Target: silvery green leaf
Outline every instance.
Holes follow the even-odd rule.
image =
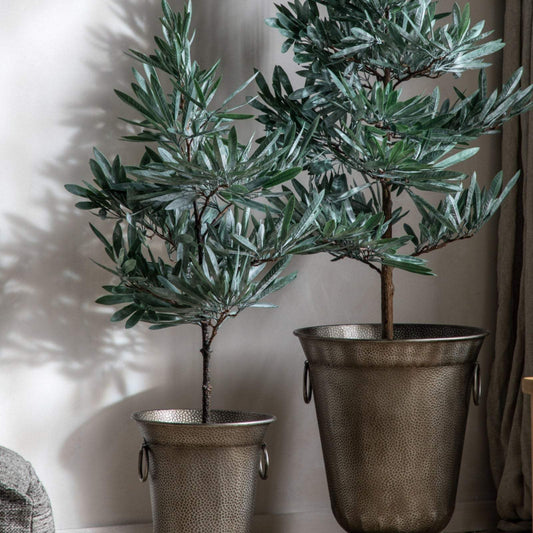
[[[113,322],[117,322],[121,321],[125,319],[131,315],[136,312],[138,312],[138,306],[135,304],[131,304],[117,311],[111,316],[110,321]]]
[[[447,168],[451,166],[464,161],[472,157],[480,150],[477,146],[473,148],[465,149],[443,160],[442,160],[435,164],[435,167],[441,169]]]
[[[175,199],[165,206],[165,210],[172,210],[181,211],[190,207],[195,199],[196,195],[195,193],[182,193],[181,197]]]
[[[128,259],[123,263],[122,268],[122,269],[126,275],[134,271],[137,265],[137,263],[135,259]]]
[[[233,237],[234,239],[247,250],[253,254],[257,253],[257,248],[245,237],[234,232]]]
[[[103,296],[97,299],[96,303],[104,305],[112,305],[130,302],[132,301],[131,295],[122,295],[116,294],[118,295],[109,295]]]

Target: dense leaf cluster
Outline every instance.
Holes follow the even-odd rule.
[[[76,207],[92,211],[102,219],[115,222],[111,238],[91,224],[113,266],[99,265],[115,275],[116,284],[104,287],[109,294],[99,299],[98,303],[123,306],[111,316],[113,321],[124,321],[127,329],[144,320],[157,329],[187,323],[198,324],[208,333],[204,345],[209,347],[221,324],[247,307],[266,307],[263,298],[283,287],[295,277],[282,274],[291,255],[329,250],[339,256],[355,249],[369,261],[379,257],[393,257],[401,241],[382,238],[387,226],[382,215],[369,212],[351,216],[333,209],[323,210],[325,191],[304,192],[298,198],[286,186],[280,191],[279,186],[293,179],[301,170],[316,124],[309,125],[303,134],[289,121],[256,143],[251,138],[245,145],[239,142],[233,121],[250,118],[230,106],[234,97],[250,83],[250,79],[219,105],[213,105],[220,80],[217,76],[217,64],[205,71],[191,58],[190,4],[179,14],[173,13],[167,2],[163,0],[163,38],[156,37],[156,50],[150,55],[131,50],[131,55],[142,63],[142,73],[134,68],[130,94],[117,91],[119,98],[141,115],[137,120],[124,119],[134,130],[126,141],[146,143],[144,155],[137,166],[125,166],[118,156],[111,162],[96,148],[90,164],[94,181],[66,187],[70,192],[83,198]]]
[[[472,24],[469,7],[454,6],[451,13],[439,13],[437,0],[295,0],[285,5],[277,5],[278,14],[267,22],[285,37],[283,51],[293,50],[303,84],[295,88],[282,68],[276,67],[270,85],[261,74],[256,77],[261,99],[251,102],[261,113],[259,119],[269,131],[282,131],[290,122],[313,134],[304,168],[312,175],[307,194],[324,193],[323,211],[352,220],[364,213],[383,214],[399,244],[412,243],[408,256],[400,255],[392,263],[390,256],[367,246],[362,251],[355,240],[351,251],[342,246],[333,255],[383,263],[421,273],[430,273],[419,256],[454,241],[473,236],[494,213],[516,180],[516,176],[502,191],[502,177],[499,173],[486,189],[480,190],[475,177],[456,169],[456,165],[473,156],[478,149],[468,145],[482,135],[497,131],[505,121],[531,108],[533,87],[520,88],[522,69],[515,72],[499,91],[489,92],[485,73],[486,57],[502,48],[501,40],[490,41],[483,22]],[[437,79],[446,74],[458,77],[471,70],[479,71],[478,88],[469,95],[455,87],[455,99],[442,98],[438,85],[430,94],[403,97],[402,86],[417,78]],[[393,199],[403,194],[411,199],[420,219],[418,227],[396,226],[406,213],[405,207],[392,209],[386,205],[384,189],[388,189]],[[444,197],[436,206],[428,201],[426,191],[441,193]],[[406,253],[399,245],[389,253]]]
[[[116,284],[104,287],[109,294],[99,299],[99,303],[123,306],[111,316],[113,321],[125,320],[127,329],[142,320],[158,328],[190,323],[206,326],[211,341],[222,322],[245,308],[264,305],[260,301],[292,280],[294,276],[282,274],[292,248],[311,246],[304,242],[315,217],[307,214],[298,221],[286,216],[278,225],[271,217],[264,221],[252,214],[249,206],[238,207],[237,203],[261,206],[259,196],[296,176],[305,138],[297,136],[295,128],[289,125],[282,133],[269,135],[255,147],[252,139],[246,144],[239,143],[233,121],[249,117],[229,107],[233,97],[244,89],[248,82],[239,88],[219,106],[212,105],[221,79],[217,77],[217,64],[205,71],[191,58],[190,5],[176,15],[163,0],[163,38],[156,37],[156,49],[153,55],[131,52],[143,65],[143,73],[135,69],[131,95],[117,91],[118,96],[142,116],[137,120],[126,120],[136,131],[125,140],[147,143],[140,165],[125,167],[118,156],[111,162],[97,149],[90,163],[94,181],[66,188],[83,199],[76,207],[92,211],[102,219],[115,222],[111,237],[91,224],[113,266],[100,265],[115,275]]]

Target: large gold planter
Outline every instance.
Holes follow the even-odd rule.
[[[257,473],[265,478],[268,465],[268,457],[264,443],[266,427],[276,419],[269,415],[224,411],[212,411],[210,424],[201,424],[201,412],[196,410],[156,410],[136,413],[132,416],[140,426],[144,439],[139,458],[140,477],[144,480],[149,477],[154,533],[249,533],[253,516]]]
[[[476,359],[486,333],[476,328],[453,326],[415,325],[395,325],[395,340],[388,341],[380,339],[381,325],[335,325],[300,329],[296,331],[306,355],[305,394],[310,400],[311,392],[314,396],[333,513],[341,526],[350,533],[435,533],[444,530],[453,512],[470,395],[474,381],[479,395],[479,369]]]

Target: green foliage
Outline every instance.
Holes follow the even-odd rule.
[[[388,265],[426,274],[430,272],[419,256],[454,241],[472,237],[495,212],[518,177],[513,178],[503,190],[501,172],[484,191],[480,190],[475,177],[456,169],[457,164],[475,155],[478,149],[468,145],[482,135],[495,132],[508,120],[532,108],[533,87],[520,88],[522,68],[515,72],[499,91],[489,92],[485,73],[486,57],[504,47],[501,40],[489,40],[483,22],[472,24],[468,5],[462,8],[455,4],[450,13],[438,13],[438,1],[424,0],[295,0],[285,5],[277,5],[277,15],[266,22],[285,37],[283,52],[292,48],[303,84],[295,88],[282,68],[275,67],[271,86],[260,73],[256,78],[260,98],[250,103],[261,112],[259,119],[269,132],[280,131],[292,122],[312,136],[303,166],[311,176],[307,194],[325,193],[317,221],[325,223],[333,216],[338,220],[352,220],[366,214],[384,217],[366,242],[336,242],[326,249],[337,258],[349,257],[368,263]],[[455,87],[455,100],[442,99],[438,85],[431,93],[404,98],[401,87],[418,78],[438,79],[447,74],[457,77],[471,70],[479,71],[478,89],[467,95]],[[417,228],[397,224],[407,212],[402,208],[388,210],[383,195],[384,188],[390,189],[394,202],[401,194],[411,200],[421,220]],[[383,248],[383,228],[394,229],[390,248]],[[428,202],[427,191],[444,195],[436,207]],[[406,253],[404,244],[412,244]]]
[[[142,63],[142,73],[134,68],[130,94],[117,91],[118,97],[142,117],[135,120],[125,119],[137,132],[124,138],[128,141],[146,143],[143,157],[137,166],[125,166],[117,155],[111,162],[96,148],[90,166],[94,180],[80,185],[66,185],[67,190],[83,199],[76,207],[91,211],[101,219],[113,222],[111,236],[91,224],[93,232],[103,245],[112,266],[100,265],[115,276],[116,283],[105,287],[107,295],[98,299],[99,304],[121,306],[112,316],[111,321],[124,321],[127,329],[141,321],[148,322],[155,329],[188,323],[206,326],[210,332],[208,346],[224,320],[249,307],[269,306],[260,300],[288,284],[296,275],[283,273],[293,251],[310,249],[316,245],[308,236],[317,216],[316,205],[310,207],[297,220],[287,215],[278,222],[260,199],[273,188],[291,180],[300,172],[304,148],[311,138],[296,133],[296,128],[289,123],[278,133],[270,134],[254,147],[253,138],[245,144],[239,143],[233,122],[249,116],[234,112],[231,102],[251,81],[246,82],[219,106],[213,105],[220,79],[217,75],[217,64],[205,71],[192,59],[190,31],[191,3],[180,13],[173,13],[167,2],[163,0],[163,38],[155,37],[157,48],[151,56],[132,50],[131,55]],[[264,222],[252,214],[250,206],[258,207]]]
[[[83,199],[77,206],[113,223],[111,237],[91,224],[111,263],[101,266],[113,275],[117,283],[104,287],[108,294],[98,299],[100,304],[120,306],[110,320],[124,322],[128,329],[143,321],[158,329],[183,324],[197,324],[208,330],[203,347],[208,349],[222,322],[249,307],[270,307],[261,300],[293,280],[296,274],[284,275],[284,270],[293,254],[330,250],[338,257],[358,253],[369,263],[381,260],[411,261],[393,256],[403,240],[382,238],[386,228],[382,215],[369,212],[354,214],[331,207],[323,209],[326,191],[318,188],[312,191],[295,193],[285,185],[299,174],[318,124],[309,124],[304,128],[288,121],[256,143],[251,138],[245,145],[239,142],[233,121],[249,117],[236,112],[231,100],[252,81],[247,81],[218,106],[213,104],[220,79],[217,75],[217,64],[205,71],[192,59],[190,31],[191,5],[186,6],[182,13],[174,13],[163,0],[163,38],[155,37],[156,49],[150,56],[133,50],[129,53],[142,64],[142,73],[134,68],[130,94],[117,91],[118,97],[141,116],[137,120],[124,119],[135,131],[124,140],[146,144],[144,154],[138,165],[125,166],[118,155],[111,162],[96,148],[90,164],[93,180],[82,185],[67,185],[67,190]]]

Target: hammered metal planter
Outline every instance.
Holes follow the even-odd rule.
[[[210,424],[201,424],[201,412],[196,410],[156,410],[134,413],[133,418],[140,426],[144,440],[139,456],[139,472],[142,480],[149,478],[153,520],[153,533],[249,533],[253,516],[256,484],[258,473],[265,479],[267,475],[268,459],[264,438],[267,426],[276,419],[269,415],[224,411],[212,411]]]
[[[338,523],[347,531],[353,533],[436,533],[444,529],[453,514],[470,395],[474,384],[476,403],[480,394],[479,366],[476,360],[486,332],[477,328],[433,325],[395,325],[394,341],[381,340],[381,325],[333,325],[295,330],[307,357],[304,378],[304,393],[308,401],[314,396],[332,508]]]

